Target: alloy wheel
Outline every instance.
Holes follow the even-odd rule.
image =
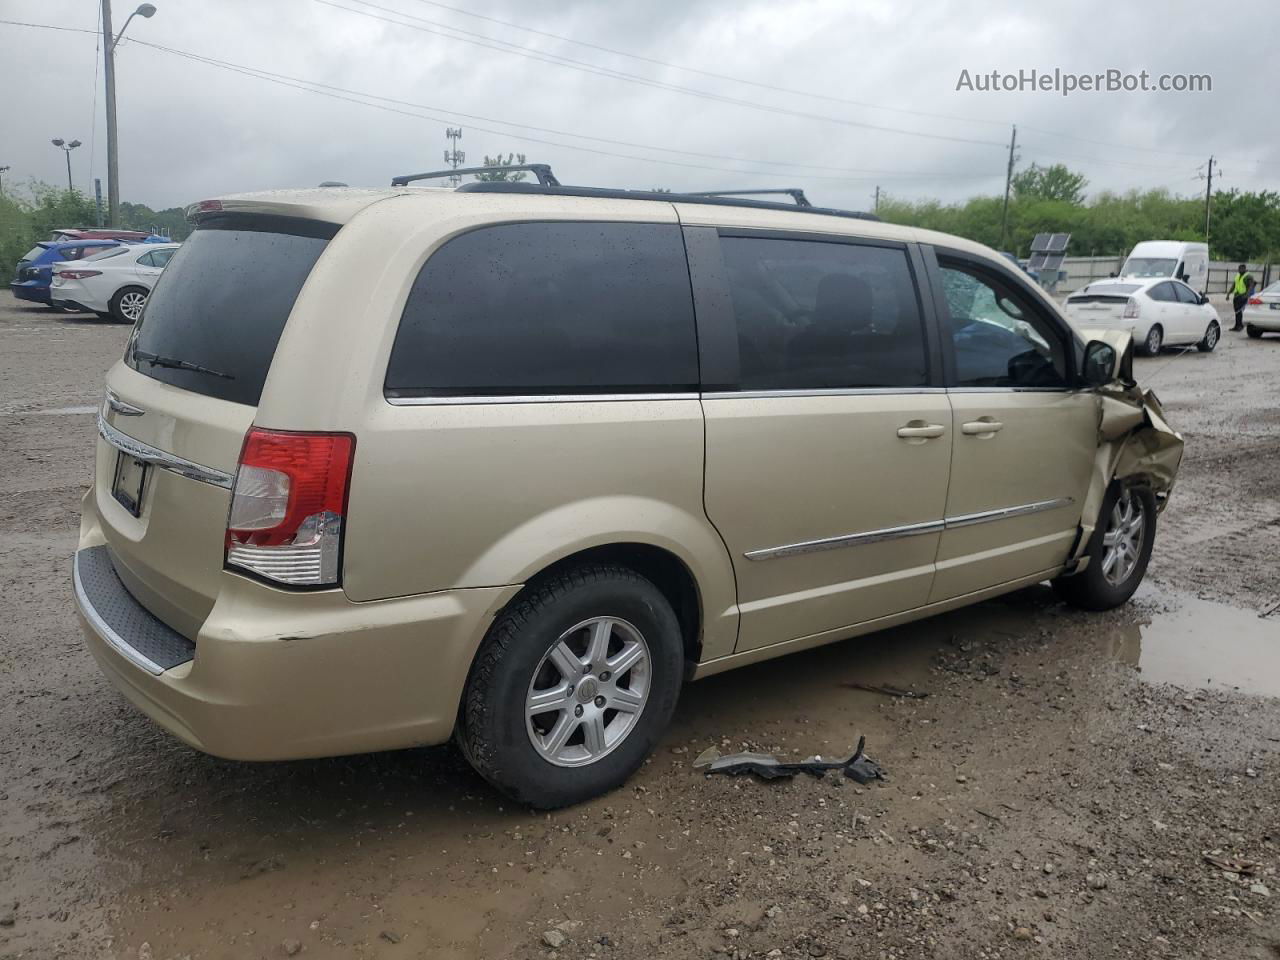
[[[1215,322],[1210,324],[1205,336],[1205,344],[1210,351],[1216,346],[1220,336],[1220,326]]]
[[[579,623],[563,632],[540,661],[528,688],[525,709],[527,733],[539,756],[556,766],[575,767],[592,764],[616,749],[634,729],[649,697],[651,674],[650,650],[644,637],[634,626],[618,618],[597,617]]]
[[[1146,339],[1146,348],[1148,353],[1152,355],[1159,353],[1162,345],[1162,330],[1158,327],[1152,327]]]
[[[147,300],[147,294],[131,291],[124,294],[120,299],[120,311],[125,318],[132,322],[137,321]]]
[[[1146,522],[1144,501],[1127,489],[1121,492],[1112,509],[1103,538],[1102,572],[1107,582],[1114,586],[1119,586],[1127,581],[1139,563]]]

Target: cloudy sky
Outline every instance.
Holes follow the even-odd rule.
[[[1063,162],[1087,174],[1090,190],[1162,187],[1187,195],[1204,191],[1197,174],[1212,153],[1219,157],[1224,188],[1280,189],[1280,130],[1272,103],[1280,83],[1280,60],[1261,41],[1280,27],[1272,0],[1243,0],[1223,8],[1170,0],[1157,5],[1099,0],[1053,5],[1004,0],[923,4],[882,0],[653,0],[632,3],[568,0],[156,0],[156,16],[135,19],[117,50],[122,198],[159,208],[235,191],[315,184],[326,178],[367,185],[441,165],[447,125],[461,126],[468,163],[507,150],[552,163],[562,182],[680,190],[801,185],[818,204],[868,209],[876,186],[894,197],[951,199],[1002,191],[1011,123],[1018,124],[1018,164]],[[106,172],[100,52],[94,30],[100,0],[0,0],[0,18],[71,28],[58,31],[0,24],[0,86],[7,94],[0,149],[6,185],[31,178],[64,183],[64,158],[50,138],[82,139],[72,158],[72,179],[84,190]],[[976,75],[1034,69],[1084,74],[1107,70],[1212,76],[1212,92],[982,92],[956,89],[963,70]],[[135,4],[114,0],[117,30]]]

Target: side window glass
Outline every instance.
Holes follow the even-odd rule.
[[[1172,285],[1178,301],[1185,304],[1194,304],[1198,303],[1198,298],[1189,287],[1182,283]]]
[[[75,247],[71,247],[60,251],[56,258],[65,261],[72,261],[79,260],[84,254],[84,248]]]
[[[1151,288],[1148,292],[1148,297],[1153,300],[1161,302],[1171,302],[1176,299],[1171,290],[1172,285],[1166,282],[1158,284]]]
[[[680,228],[674,224],[632,223],[532,222],[481,228],[449,240],[424,264],[406,301],[384,381],[388,395],[403,397],[673,392],[696,391],[699,377],[691,286]]]
[[[900,248],[842,243],[747,237],[723,237],[720,242],[734,310],[739,347],[740,390],[762,390],[914,387],[928,384],[927,353],[921,314],[906,252]]]
[[[996,278],[962,263],[942,260],[941,271],[956,364],[956,385],[960,387],[1026,387],[1043,388],[1066,387],[1069,382],[1066,350],[1052,324],[1020,293]]]
[[[157,267],[164,267],[168,262],[175,251],[171,249],[155,251],[151,252],[152,264]]]
[[[140,265],[147,266],[155,266],[154,255],[152,252],[148,252],[137,258],[136,262]]]

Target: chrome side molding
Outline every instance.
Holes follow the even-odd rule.
[[[1070,496],[942,519],[808,541],[749,551],[744,554],[747,560],[757,561],[850,547],[927,534],[1015,517],[1028,515],[1064,507],[1075,501]]]
[[[190,461],[130,437],[111,426],[100,413],[98,417],[98,432],[102,439],[118,450],[143,462],[194,480],[231,490],[234,479],[232,474]]]

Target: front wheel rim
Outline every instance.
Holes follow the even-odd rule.
[[[535,751],[546,761],[560,767],[580,767],[595,763],[619,747],[635,728],[646,705],[651,686],[651,657],[647,642],[636,626],[618,618],[601,616],[582,621],[563,632],[539,662],[528,687],[525,708],[526,729]]]
[[[1124,490],[1117,499],[1110,514],[1103,538],[1102,572],[1108,583],[1117,587],[1123,584],[1132,576],[1138,566],[1146,523],[1144,501],[1131,490]]]
[[[1148,333],[1147,344],[1147,348],[1150,353],[1158,353],[1162,342],[1162,336],[1159,328],[1154,328]]]
[[[138,293],[126,293],[121,297],[120,304],[121,313],[130,321],[136,321],[141,313],[146,301],[146,295]]]
[[[1219,338],[1219,326],[1215,323],[1210,325],[1210,327],[1206,335],[1206,344],[1211,349],[1215,346]]]

